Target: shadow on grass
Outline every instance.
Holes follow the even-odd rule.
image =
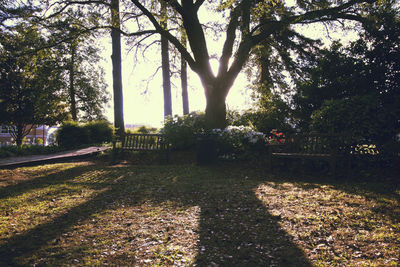
[[[95,166],[79,166],[74,168],[64,169],[47,175],[43,175],[39,177],[19,182],[15,184],[2,187],[0,187],[0,200],[10,197],[14,197],[22,194],[28,191],[47,187],[52,185],[56,185],[61,183],[65,183],[67,181],[72,180],[76,177],[91,169],[98,168]]]
[[[307,172],[299,171],[295,175],[292,169],[288,169],[279,173],[275,173],[271,178],[279,184],[288,182],[293,183],[306,190],[318,189],[322,186],[329,186],[336,190],[351,194],[365,197],[365,199],[374,201],[377,205],[370,209],[376,214],[380,214],[388,218],[394,223],[400,222],[400,211],[398,208],[400,205],[400,185],[398,176],[391,170],[391,171],[375,169],[371,172],[363,171],[364,170],[359,168],[357,169],[353,169],[351,173],[339,176],[329,176],[325,173],[313,174],[310,168]],[[393,201],[397,204],[389,205],[388,201]]]
[[[77,224],[105,210],[123,206],[135,206],[146,201],[157,204],[170,201],[178,206],[200,206],[200,219],[198,232],[197,255],[194,263],[199,266],[221,265],[226,266],[266,266],[270,265],[285,266],[311,266],[301,249],[292,242],[290,236],[282,230],[279,224],[279,218],[270,214],[255,195],[253,190],[259,183],[264,182],[247,170],[232,166],[199,167],[191,165],[171,166],[140,166],[111,168],[98,165],[96,179],[101,181],[98,194],[87,201],[70,209],[65,213],[48,222],[36,226],[32,229],[9,238],[0,247],[0,265],[18,265],[50,243],[72,229]],[[77,175],[82,175],[94,169],[77,167],[76,169],[67,171],[60,176],[66,176],[65,180],[72,179]],[[31,185],[33,189],[47,185],[53,176],[42,177],[39,184],[35,183],[25,184]],[[136,262],[126,262],[127,266]],[[19,192],[16,187],[14,191]]]
[[[211,261],[219,265],[236,266],[268,266],[272,265],[279,266],[311,266],[302,251],[292,242],[291,238],[279,225],[279,218],[269,213],[253,191],[261,181],[248,179],[255,179],[245,172],[239,173],[215,169],[211,171],[217,175],[211,186],[203,186],[203,197],[197,201],[201,205],[199,254],[196,261],[200,266],[208,266]]]

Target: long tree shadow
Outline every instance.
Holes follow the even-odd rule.
[[[96,189],[100,192],[89,200],[68,210],[67,212],[56,217],[50,221],[39,225],[21,234],[15,235],[0,246],[0,266],[9,266],[19,265],[20,258],[28,256],[39,250],[43,246],[52,240],[57,238],[72,228],[75,224],[88,218],[93,214],[97,213],[110,207],[113,203],[121,201],[126,202],[126,195],[123,193],[130,194],[135,193],[136,188],[134,184],[128,184],[133,181],[126,179],[126,174],[133,172],[122,168],[113,171],[106,167],[94,166],[96,167],[77,167],[70,170],[64,171],[44,177],[40,177],[38,181],[30,181],[22,185],[16,185],[10,196],[22,193],[30,189],[28,185],[32,185],[32,189],[40,188],[49,185],[68,181],[91,172],[96,168],[97,172],[92,183],[85,182],[85,185]],[[136,199],[129,199],[129,201],[134,201],[139,200],[138,196]],[[54,177],[59,179],[53,180]]]
[[[194,168],[190,171],[186,168],[171,173],[164,179],[158,182],[160,189],[152,197],[153,201],[161,202],[171,200],[187,205],[197,205],[201,208],[200,217],[198,251],[195,263],[200,266],[311,266],[302,250],[293,243],[291,238],[279,225],[279,218],[270,214],[263,204],[256,196],[254,191],[258,184],[262,183],[257,170],[242,169],[237,166],[228,165],[211,167]],[[201,177],[200,180],[190,176]]]
[[[101,180],[101,188],[95,196],[83,203],[70,209],[65,213],[48,222],[38,225],[32,229],[9,238],[0,247],[0,265],[18,265],[23,257],[27,257],[35,253],[48,243],[70,230],[77,224],[104,210],[113,209],[122,205],[132,207],[144,202],[163,203],[167,201],[174,203],[178,206],[200,206],[200,220],[198,232],[199,236],[197,246],[198,251],[195,263],[199,266],[219,265],[224,266],[240,265],[255,266],[311,266],[301,249],[292,242],[291,237],[279,226],[279,217],[271,215],[256,196],[253,190],[262,181],[250,176],[245,170],[241,171],[237,168],[232,169],[224,167],[201,168],[196,166],[184,165],[186,166],[164,166],[155,168],[151,166],[110,169],[106,167],[99,167],[97,178]]]
[[[257,181],[242,183],[239,182],[227,184],[222,180],[220,180],[202,202],[202,207],[200,227],[200,243],[197,261],[198,265],[207,265],[213,262],[219,265],[232,266],[232,265],[263,266],[310,266],[302,250],[297,247],[292,241],[290,236],[279,226],[279,218],[270,214],[260,200],[256,198],[254,190],[257,185]],[[243,176],[235,179],[245,179]]]
[[[76,177],[88,171],[88,169],[94,169],[98,167],[94,165],[92,166],[80,166],[72,168],[64,169],[54,172],[50,174],[47,174],[11,185],[0,187],[0,199],[4,199],[10,197],[14,197],[22,194],[28,191],[43,188],[48,186],[55,185],[66,182],[72,180]]]

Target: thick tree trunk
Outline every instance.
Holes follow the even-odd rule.
[[[171,89],[170,74],[169,57],[169,53],[168,40],[165,36],[161,35],[161,46],[162,68],[163,84],[164,106],[164,117],[172,116],[172,106]],[[167,29],[167,7],[165,2],[161,0],[161,8],[162,20],[160,24],[165,29]]]
[[[124,126],[123,101],[122,80],[121,54],[121,39],[120,28],[119,5],[119,0],[111,0],[111,12],[112,28],[111,32],[112,42],[112,57],[113,73],[113,85],[114,107],[114,124],[118,135],[122,135],[125,131]]]
[[[211,93],[206,94],[206,110],[205,114],[206,126],[209,129],[223,129],[227,126],[226,117],[226,103],[225,105],[226,95],[222,92],[225,90],[207,90]]]
[[[73,40],[70,45],[70,53],[71,59],[70,57],[69,76],[69,85],[70,105],[70,110],[72,118],[72,120],[77,121],[77,116],[76,101],[75,97],[76,95],[74,83],[75,83],[75,73],[74,69],[76,52],[76,45]]]

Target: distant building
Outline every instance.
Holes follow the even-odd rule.
[[[46,145],[47,143],[48,133],[47,129],[49,128],[44,125],[40,125],[42,126],[32,127],[32,128],[28,135],[25,136],[23,144],[42,144]],[[2,125],[0,127],[0,146],[5,146],[10,145],[14,143],[14,140],[11,134],[11,132],[14,126],[10,126]]]

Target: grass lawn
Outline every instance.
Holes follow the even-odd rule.
[[[266,173],[265,168],[254,165],[225,163],[218,166],[200,167],[192,164],[168,165],[118,165],[110,166],[97,162],[79,162],[29,167],[12,170],[0,170],[0,266],[30,265],[51,266],[117,265],[122,266],[352,266],[398,266],[400,259],[400,188],[396,183],[336,181],[323,176],[310,178],[305,175],[301,177],[273,175]]]

